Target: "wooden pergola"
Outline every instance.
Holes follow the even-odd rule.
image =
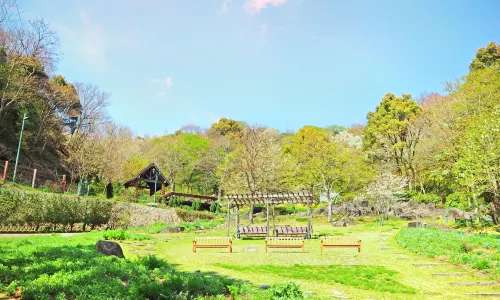
[[[304,193],[301,192],[297,193],[274,193],[270,194],[266,193],[248,194],[229,194],[222,197],[227,201],[228,209],[228,236],[230,229],[230,208],[235,207],[236,223],[236,228],[239,229],[239,207],[243,205],[262,204],[266,204],[266,217],[267,235],[269,235],[269,205],[273,205],[289,203],[298,204],[306,204],[309,209],[308,224],[309,232],[311,232],[312,226],[312,209],[311,205],[318,202],[315,196],[311,193]],[[273,221],[274,219],[274,209],[273,211]]]

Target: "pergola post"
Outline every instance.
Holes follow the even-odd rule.
[[[312,208],[310,202],[308,202],[309,217],[308,222],[308,239],[311,239],[312,223]]]
[[[231,201],[228,200],[227,209],[227,237],[230,237],[230,205]],[[219,200],[220,198],[220,191],[219,193]]]
[[[236,230],[240,229],[239,228],[239,206],[237,203],[235,206],[235,212],[236,226]]]
[[[267,236],[269,236],[269,201],[267,201],[266,204],[266,222],[267,232]]]

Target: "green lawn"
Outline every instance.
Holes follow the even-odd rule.
[[[11,290],[19,286],[25,287],[24,297],[31,299],[55,299],[50,297],[36,297],[44,291],[63,300],[62,290],[71,298],[86,295],[94,295],[97,300],[100,293],[110,289],[126,298],[160,295],[171,289],[181,288],[203,294],[228,294],[228,285],[235,286],[246,282],[254,286],[250,289],[246,286],[246,294],[256,294],[258,299],[265,299],[265,293],[260,293],[258,286],[294,282],[307,292],[308,298],[322,298],[329,299],[333,296],[343,296],[355,299],[466,299],[466,293],[492,292],[500,293],[500,285],[476,286],[454,286],[451,282],[491,281],[490,276],[474,269],[458,266],[407,250],[397,244],[395,238],[397,233],[407,222],[392,219],[383,227],[377,226],[373,220],[359,221],[357,225],[349,227],[331,227],[323,217],[314,219],[314,235],[338,235],[359,237],[363,242],[363,250],[359,254],[356,248],[326,249],[324,253],[320,253],[320,241],[316,238],[305,242],[305,254],[298,249],[270,249],[266,255],[263,239],[233,239],[233,254],[224,249],[199,249],[196,254],[191,251],[192,239],[201,236],[226,236],[226,228],[205,232],[196,232],[168,234],[154,234],[144,229],[151,239],[142,240],[130,239],[121,241],[127,261],[95,254],[94,243],[104,234],[94,232],[71,237],[52,236],[17,238],[0,238],[0,281],[6,285],[10,282],[9,278],[18,280],[15,284],[10,286]],[[299,217],[277,217],[276,224],[305,225]],[[446,273],[465,272],[462,277],[435,277],[432,273]],[[413,263],[443,263],[432,267],[414,267]],[[440,243],[440,240],[426,240],[426,243]],[[148,255],[155,255],[162,260],[151,259]],[[138,231],[129,237],[141,237]],[[262,225],[263,219],[257,219]],[[251,253],[244,250],[256,250]]]
[[[301,253],[299,249],[270,249],[268,254],[264,253],[264,239],[253,239],[233,240],[233,254],[224,249],[200,249],[193,253],[191,247],[193,238],[199,236],[226,236],[227,229],[216,230],[208,233],[166,234],[158,234],[153,252],[183,270],[188,271],[200,270],[204,272],[213,272],[258,284],[270,284],[294,281],[307,291],[314,292],[317,297],[330,298],[333,294],[347,296],[356,299],[452,299],[466,299],[465,293],[493,292],[500,293],[500,286],[451,286],[451,282],[489,281],[489,276],[473,270],[447,263],[438,266],[426,267],[414,267],[413,263],[440,263],[436,259],[416,254],[399,246],[396,242],[395,235],[401,228],[406,226],[406,222],[392,219],[383,227],[378,226],[373,220],[368,219],[350,227],[332,227],[321,217],[314,220],[314,235],[332,235],[355,236],[363,240],[363,250],[359,254],[355,248],[327,249],[321,255],[319,238],[306,241],[305,253]],[[123,244],[127,256],[144,255],[151,252],[142,249],[149,246],[134,246],[135,242]],[[294,217],[277,217],[276,224],[305,225]],[[463,277],[435,277],[432,273],[450,273],[453,272],[467,272]],[[246,252],[245,248],[255,248],[257,252]],[[258,218],[257,222],[264,224],[264,220]]]

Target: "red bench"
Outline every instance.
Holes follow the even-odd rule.
[[[277,227],[276,230],[276,237],[285,236],[304,236],[307,240],[309,237],[309,232],[308,227],[287,226],[283,226],[281,227]]]
[[[258,236],[263,236],[261,235],[267,236],[267,227],[263,226],[249,226],[245,227],[242,227],[237,230],[237,238],[240,238],[241,235]]]

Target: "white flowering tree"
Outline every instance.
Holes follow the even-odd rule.
[[[399,176],[395,176],[389,173],[384,173],[377,176],[376,180],[369,185],[363,195],[359,196],[362,198],[369,201],[375,208],[380,218],[380,224],[384,226],[384,221],[389,211],[404,192],[405,187],[407,186],[407,180]]]

